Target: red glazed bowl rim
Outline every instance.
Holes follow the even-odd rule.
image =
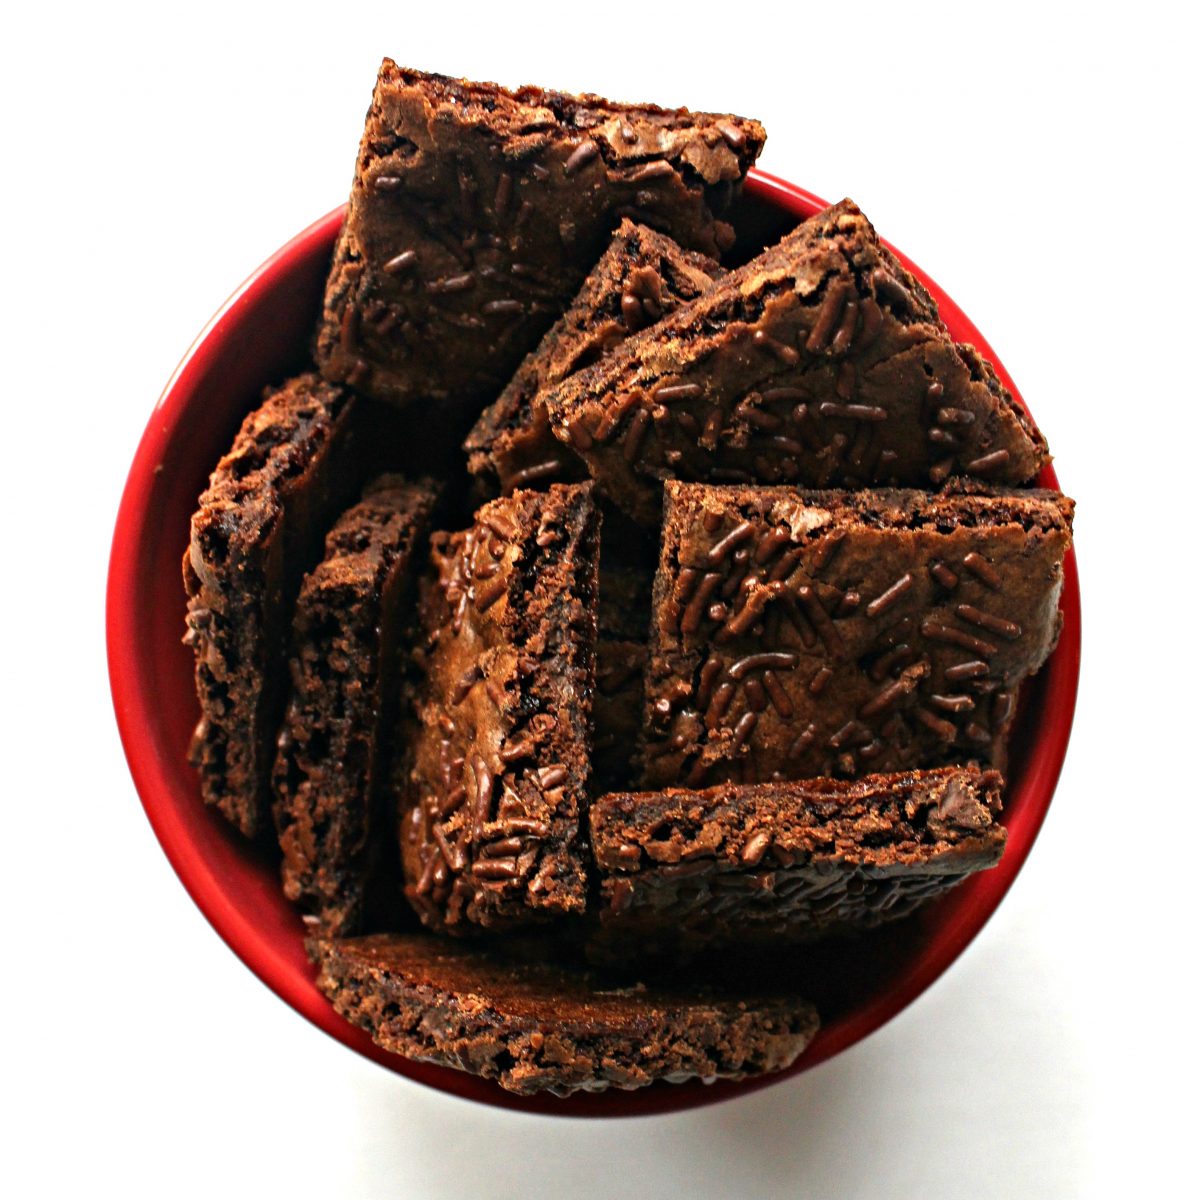
[[[345,209],[337,208],[300,233],[257,268],[220,308],[183,357],[154,408],[130,468],[115,526],[108,578],[106,620],[109,673],[118,727],[136,790],[162,848],[189,894],[224,941],[272,991],[329,1035],[393,1071],[460,1097],[526,1112],[571,1116],[626,1116],[677,1111],[748,1094],[816,1066],[870,1035],[911,1003],[955,961],[998,907],[1025,861],[1044,821],[1067,751],[1078,687],[1081,625],[1077,569],[1073,549],[1066,557],[1061,605],[1064,622],[1059,642],[1038,680],[1046,719],[1039,726],[1023,772],[1019,814],[1006,822],[1009,840],[1001,864],[971,881],[971,903],[954,906],[891,989],[824,1027],[807,1051],[788,1071],[735,1083],[660,1085],[634,1092],[583,1093],[566,1100],[511,1095],[489,1081],[443,1067],[400,1058],[375,1047],[364,1032],[346,1023],[315,988],[311,971],[305,974],[230,896],[179,818],[166,765],[173,752],[154,717],[156,703],[147,659],[152,652],[139,630],[133,599],[141,586],[139,545],[154,515],[150,503],[158,469],[189,405],[194,387],[250,310],[281,286],[294,260],[333,240]],[[991,362],[1022,408],[1026,407],[1008,373],[986,341],[957,305],[903,253],[894,252],[935,298],[942,316],[960,340],[972,342]],[[746,194],[801,220],[827,206],[824,201],[783,179],[752,169]],[[1047,466],[1037,481],[1040,486],[1058,488],[1055,472]]]

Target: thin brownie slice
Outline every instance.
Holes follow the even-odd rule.
[[[529,87],[514,91],[410,70],[384,59],[368,114],[346,221],[335,252],[318,339],[318,359],[326,376],[391,402],[492,400],[578,289],[623,215],[667,233],[684,246],[714,256],[732,242],[732,229],[720,219],[766,139],[761,125],[738,117],[611,103],[594,96],[572,96]]]
[[[1000,774],[971,767],[951,767],[916,773],[869,775],[855,782],[829,779],[743,785],[722,784],[701,792],[673,788],[662,792],[606,795],[592,802],[590,816],[593,853],[601,875],[602,906],[593,952],[618,961],[637,956],[686,956],[701,949],[804,941],[865,929],[905,916],[970,875],[999,862],[1007,835],[993,817],[1000,810]]]
[[[646,525],[658,522],[663,479],[724,482],[794,483],[809,486],[888,484],[926,486],[960,473],[999,483],[1026,483],[1048,460],[1045,442],[988,365],[972,348],[954,344],[927,292],[878,239],[870,222],[848,199],[811,218],[777,244],[611,354],[543,393],[555,434],[580,454],[608,497]]]
[[[200,770],[203,797],[247,836],[256,836],[269,812],[271,771],[286,692],[288,635],[293,606],[303,575],[319,561],[324,531],[363,485],[359,403],[347,391],[305,374],[268,393],[262,405],[245,419],[229,452],[219,462],[191,520],[190,544],[182,564],[188,602],[186,642],[195,650],[195,679],[202,713],[189,755]]]
[[[448,941],[423,934],[389,934],[346,940],[311,939],[307,947],[319,970],[317,984],[344,1018],[368,1031],[383,1049],[494,1079],[507,1090],[526,1095],[546,1090],[561,1097],[580,1090],[633,1089],[661,1080],[736,1078],[784,1069],[795,1061],[816,1033],[819,1018],[810,1003],[786,994],[731,995],[688,985],[616,987],[590,970],[553,965],[550,955],[527,959],[503,955],[501,949]]]
[[[855,493],[669,483],[655,600],[647,694],[646,786],[701,785],[732,780],[747,782],[906,770],[973,759],[1002,769],[1018,685],[1043,664],[1057,639],[1063,558],[1071,540],[1072,501],[1052,492],[972,490],[971,494],[885,490]]]
[[[528,355],[498,399],[482,415],[465,443],[472,473],[496,478],[502,492],[545,480],[586,478],[586,470],[576,455],[553,435],[539,392],[596,361],[635,332],[650,326],[683,303],[702,294],[722,272],[717,262],[702,254],[683,250],[671,238],[624,218],[612,241],[569,308]]]
[[[325,539],[325,559],[304,579],[295,610],[290,668],[292,691],[278,745],[274,774],[274,816],[283,855],[282,876],[285,895],[302,906],[320,931],[340,935],[361,930],[377,831],[387,826],[378,813],[387,771],[380,730],[389,730],[395,718],[397,637],[409,619],[415,572],[423,554],[436,495],[432,485],[410,483],[398,476],[381,476],[366,489],[363,500],[345,512]]]
[[[432,573],[422,599],[424,677],[418,688],[412,764],[402,800],[400,837],[407,896],[425,923],[453,930],[468,925],[513,924],[583,910],[585,887],[584,851],[592,697],[595,669],[598,515],[586,485],[556,485],[547,492],[521,491],[483,506],[470,529],[432,538]]]

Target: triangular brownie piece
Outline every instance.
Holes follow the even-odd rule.
[[[624,218],[610,244],[568,309],[523,362],[498,399],[481,416],[464,445],[472,474],[494,477],[502,492],[547,481],[587,478],[586,468],[574,453],[553,435],[539,392],[597,361],[629,337],[706,291],[723,270],[709,256],[683,249],[668,236]]]
[[[583,457],[605,495],[646,525],[658,522],[663,479],[722,482],[793,483],[807,486],[936,485],[955,473],[1007,484],[1026,483],[1048,460],[1045,442],[988,365],[972,348],[954,343],[927,292],[879,240],[867,218],[848,199],[809,219],[776,245],[593,366],[573,375],[543,395],[556,435]]]
[[[715,256],[732,243],[732,229],[720,219],[766,139],[760,124],[737,117],[609,102],[593,95],[574,96],[528,87],[516,91],[404,69],[384,59],[362,139],[350,204],[328,282],[317,354],[325,376],[399,405],[429,399],[462,403],[493,398],[578,289],[623,215],[662,230],[689,248]]]

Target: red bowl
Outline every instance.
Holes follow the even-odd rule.
[[[1062,638],[1043,671],[1025,687],[1012,749],[1005,817],[1008,846],[1000,866],[975,877],[907,922],[878,932],[851,952],[832,952],[822,963],[819,1003],[825,1025],[791,1071],[740,1083],[657,1085],[640,1091],[581,1094],[567,1100],[514,1097],[490,1082],[456,1071],[387,1054],[339,1017],[315,987],[313,971],[304,953],[302,922],[282,894],[276,868],[203,804],[185,752],[198,715],[190,652],[181,644],[185,607],[180,568],[191,513],[209,472],[264,387],[300,367],[314,324],[342,209],[335,210],[308,228],[266,261],[226,302],[184,357],[153,411],[129,473],[115,528],[107,590],[107,641],[110,678],[118,725],[136,788],[164,851],[193,899],[228,945],[263,982],[309,1020],[354,1050],[398,1073],[455,1095],[529,1112],[579,1116],[631,1115],[681,1110],[745,1094],[815,1066],[869,1035],[911,1002],[952,964],[1000,903],[1031,849],[1050,803],[1065,755],[1076,700],[1080,645],[1080,611],[1075,556],[1066,556]],[[786,181],[753,170],[744,195],[748,249],[756,238],[774,237],[826,204]],[[900,258],[933,295],[954,338],[974,344],[993,361],[1004,383],[1021,400],[1008,374],[972,323],[940,288],[902,254]],[[1056,475],[1046,467],[1038,483],[1057,488]]]

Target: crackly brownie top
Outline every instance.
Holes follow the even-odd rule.
[[[330,438],[339,417],[351,399],[349,392],[307,373],[266,392],[263,403],[246,417],[229,451],[219,460],[201,497],[192,525],[194,537],[200,536],[202,549],[218,553],[248,548],[268,535],[280,515],[282,494],[308,471],[321,446]]]
[[[666,1015],[687,1020],[689,1015],[736,1015],[758,1004],[771,1005],[781,1012],[801,1006],[804,1002],[750,995],[734,998],[707,993],[703,987],[648,988],[642,985],[616,987],[597,974],[580,968],[555,965],[553,954],[540,958],[507,956],[502,949],[419,934],[396,933],[333,941],[314,941],[315,951],[323,959],[339,959],[356,971],[369,972],[378,979],[385,977],[404,989],[420,989],[432,1004],[451,1002],[477,1014],[480,1021],[530,1022],[534,1027],[567,1029],[576,1034],[609,1036],[647,1030]]]
[[[546,492],[520,491],[484,506],[469,530],[432,539],[432,577],[422,600],[425,675],[417,705],[422,731],[416,740],[412,804],[404,822],[403,841],[410,896],[426,920],[454,924],[463,920],[488,923],[501,916],[517,919],[536,909],[573,910],[583,905],[583,878],[579,826],[588,772],[587,743],[595,665],[598,520],[588,485],[557,485]]]
[[[732,229],[719,218],[765,141],[761,125],[738,117],[614,104],[589,96],[573,97],[526,87],[517,92],[402,69],[385,60],[366,122],[349,211],[328,282],[318,353],[325,375],[397,404],[432,398],[458,404],[496,394],[581,284],[623,216],[664,231],[691,249],[714,255],[732,243]]]
[[[658,520],[661,480],[668,478],[721,482],[796,483],[810,486],[941,483],[952,474],[966,474],[1001,483],[1026,483],[1047,460],[1045,442],[988,365],[972,348],[953,343],[930,296],[877,237],[871,224],[851,201],[844,201],[806,221],[779,243],[595,364],[543,393],[555,434],[582,456],[606,495],[647,525]]]
[[[932,494],[903,490],[838,493],[671,483],[668,487],[663,546],[656,586],[651,666],[647,684],[646,782],[653,785],[854,774],[918,767],[974,758],[1000,765],[1018,683],[1042,664],[1056,641],[1063,557],[1069,544],[1073,503],[1055,492],[1011,491]]]
[[[632,334],[656,322],[683,302],[702,294],[722,272],[718,263],[704,254],[685,250],[664,234],[624,218],[607,249],[589,275],[573,302],[521,365],[498,399],[483,413],[464,445],[473,473],[494,472],[503,492],[542,479],[562,479],[586,475],[576,457],[552,434],[545,408],[537,393],[598,360]]]
[[[527,85],[512,91],[490,82],[476,82],[401,67],[389,59],[383,59],[376,89],[397,103],[419,103],[430,121],[447,121],[459,128],[478,128],[509,143],[509,157],[518,158],[550,141],[568,141],[576,157],[573,170],[577,172],[597,157],[631,163],[676,152],[708,184],[738,178],[744,171],[742,156],[753,142],[765,142],[765,132],[757,122],[728,114],[714,114],[654,105],[613,102],[594,94],[569,94]],[[592,136],[591,148],[580,152],[576,136],[583,131]],[[386,131],[380,131],[379,149],[390,148]]]
[[[816,779],[743,785],[724,784],[700,791],[672,787],[660,792],[609,794],[593,801],[590,816],[593,853],[600,869],[621,873],[707,861],[738,869],[800,866],[818,868],[824,863],[880,867],[925,863],[938,851],[956,847],[996,856],[1006,833],[994,819],[1000,808],[1002,780],[998,772],[960,766],[916,772],[869,775],[857,780]]]
[[[682,983],[621,985],[588,968],[560,965],[555,947],[529,944],[514,952],[511,939],[492,945],[454,943],[421,935],[389,934],[346,940],[310,940],[307,949],[319,968],[318,985],[344,1016],[367,1029],[383,1048],[494,1078],[507,1089],[524,1094],[547,1090],[559,1095],[608,1087],[635,1088],[660,1080],[729,1077],[782,1069],[794,1061],[816,1033],[819,1021],[812,1005],[780,988],[747,986],[723,990]]]

